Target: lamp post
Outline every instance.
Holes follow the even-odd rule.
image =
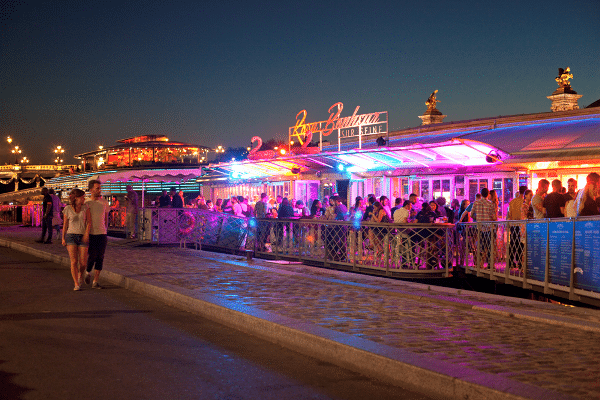
[[[16,146],[10,151],[14,154],[15,160],[15,165],[18,164],[18,160],[19,154],[23,153],[22,152],[22,150],[18,147],[20,146]]]
[[[63,162],[62,156],[64,153],[65,149],[61,146],[59,145],[54,149],[54,153],[56,157],[54,161],[54,162],[57,167],[58,168]]]

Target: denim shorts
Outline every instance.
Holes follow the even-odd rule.
[[[74,245],[84,247],[88,247],[88,243],[83,243],[82,238],[83,240],[83,235],[81,234],[66,234],[65,236],[65,240],[67,245]]]

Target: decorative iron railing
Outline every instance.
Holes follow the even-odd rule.
[[[453,263],[455,236],[454,224],[392,224],[365,222],[357,223],[346,221],[331,221],[315,219],[295,219],[291,220],[269,219],[256,220],[256,254],[264,256],[292,258],[302,261],[311,261],[328,265],[333,264],[356,270],[367,270],[388,275],[403,275],[413,274],[450,276]]]

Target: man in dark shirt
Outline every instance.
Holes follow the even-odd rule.
[[[175,187],[173,187],[171,188],[172,204],[171,202],[172,208],[182,208],[184,207],[182,198],[178,194]]]
[[[51,196],[50,196],[48,188],[42,187],[41,194],[43,195],[42,208],[42,232],[41,239],[36,242],[40,243],[44,243],[48,244],[52,243],[52,231],[53,201]],[[46,241],[44,240],[47,230],[48,234]]]
[[[543,202],[543,206],[546,210],[546,218],[560,218],[564,217],[564,210],[566,202],[564,194],[561,194],[562,185],[560,180],[556,179],[552,181],[552,187],[553,191],[544,198]]]
[[[347,214],[348,214],[346,206],[342,203],[341,198],[338,196],[334,196],[333,198],[335,206],[334,212],[335,214],[335,220],[339,220],[343,221],[346,220]]]
[[[168,207],[171,205],[171,199],[166,190],[164,190],[162,191],[162,195],[159,199],[159,205],[161,208]]]
[[[372,196],[368,198],[368,205],[365,210],[365,212],[363,215],[363,221],[370,221],[371,219],[374,208],[374,204],[376,200],[376,198]]]
[[[567,182],[568,186],[567,187],[568,189],[566,194],[565,195],[565,199],[566,201],[573,200],[577,197],[577,182],[574,178],[570,178]]]

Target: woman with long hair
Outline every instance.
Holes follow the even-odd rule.
[[[489,198],[490,202],[494,205],[496,214],[496,216],[498,215],[499,205],[499,200],[496,191],[492,189],[492,190],[489,191]]]
[[[314,199],[311,206],[310,214],[312,218],[317,218],[321,216],[322,214],[322,204],[320,200],[318,199]]]
[[[530,189],[526,189],[523,195],[523,204],[521,210],[521,218],[522,220],[533,219],[534,215],[532,203],[533,193],[534,192]]]
[[[387,214],[388,220],[392,220],[391,209],[390,202],[387,196],[383,195],[380,198],[380,202],[381,206]]]
[[[74,290],[79,292],[83,283],[85,269],[87,265],[89,236],[91,226],[86,214],[88,206],[84,205],[85,199],[85,192],[79,189],[73,189],[69,195],[71,205],[66,206],[63,212],[64,216],[62,235],[62,245],[67,247],[70,260],[71,270],[72,277],[75,283]]]
[[[457,214],[457,223],[464,222],[469,222],[469,213],[465,213],[466,210],[470,204],[470,201],[467,199],[463,199],[461,203],[460,202],[460,207]]]
[[[350,208],[350,220],[361,219],[364,213],[364,202],[362,197],[361,196],[357,196],[355,200],[355,202],[354,206]],[[359,216],[356,215],[358,214]]]
[[[222,206],[223,200],[224,199],[218,198],[215,203],[214,207],[214,211],[218,212],[222,212]]]

